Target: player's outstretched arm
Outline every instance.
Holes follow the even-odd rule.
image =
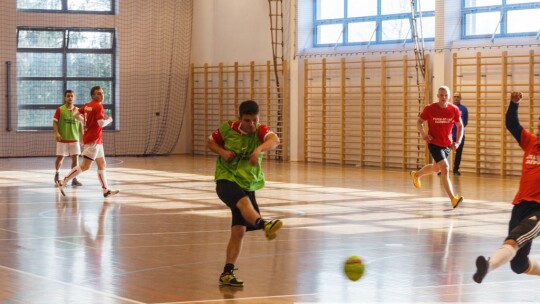
[[[510,102],[506,114],[506,127],[517,141],[519,144],[520,142],[521,135],[523,128],[520,124],[518,116],[518,112],[519,104],[522,98],[522,92],[511,92]]]

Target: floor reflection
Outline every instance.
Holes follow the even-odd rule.
[[[261,233],[247,233],[236,273],[247,285],[242,288],[218,285],[230,229],[230,212],[217,198],[213,181],[214,157],[169,156],[112,159],[108,172],[111,185],[123,189],[122,194],[106,200],[95,194],[99,186],[96,179],[85,180],[83,187],[69,189],[67,197],[62,197],[51,183],[50,159],[0,160],[0,166],[5,169],[0,187],[0,303],[229,303],[259,303],[458,302],[539,302],[538,278],[515,275],[505,267],[493,272],[480,286],[472,281],[475,257],[498,245],[505,234],[517,179],[486,177],[466,174],[451,177],[456,191],[465,196],[463,204],[453,211],[435,176],[425,178],[421,189],[412,188],[407,172],[330,165],[278,162],[265,162],[267,185],[256,194],[264,216],[283,218],[284,225],[276,240],[268,242]],[[349,255],[359,255],[366,263],[366,274],[357,282],[351,282],[342,274],[343,262]]]

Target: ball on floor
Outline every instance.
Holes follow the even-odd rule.
[[[356,281],[360,279],[363,275],[365,271],[365,266],[362,259],[360,257],[356,256],[350,256],[350,257],[346,259],[344,266],[344,271],[347,277],[352,281]]]

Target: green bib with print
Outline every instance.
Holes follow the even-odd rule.
[[[215,180],[228,180],[236,183],[243,189],[247,191],[254,191],[263,188],[265,182],[264,175],[261,166],[264,152],[258,155],[258,162],[256,166],[252,166],[249,161],[250,154],[261,144],[258,137],[258,133],[260,125],[257,125],[257,129],[254,133],[248,134],[241,134],[231,128],[228,122],[225,122],[220,125],[219,130],[224,142],[224,148],[228,150],[232,151],[236,154],[235,158],[229,161],[225,161],[221,156],[217,157],[215,176]]]

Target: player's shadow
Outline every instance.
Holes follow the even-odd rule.
[[[243,287],[235,287],[224,285],[220,285],[219,288],[219,290],[222,295],[224,299],[234,299],[237,292],[239,292],[243,291]]]

